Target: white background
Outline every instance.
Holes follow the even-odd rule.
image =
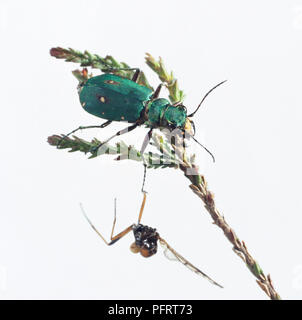
[[[180,172],[170,169],[148,172],[146,188],[149,192],[143,223],[158,228],[161,235],[178,251],[225,287],[221,289],[213,286],[181,265],[168,260],[160,253],[148,260],[131,253],[128,248],[134,239],[131,234],[112,247],[107,247],[90,228],[79,210],[79,201],[102,233],[108,238],[111,230],[114,197],[118,198],[118,231],[136,221],[142,197],[140,191],[143,171],[141,164],[129,161],[118,163],[109,158],[88,159],[84,154],[56,150],[45,142],[49,135],[68,132],[80,125],[101,124],[102,120],[84,112],[79,103],[76,89],[77,81],[70,72],[78,66],[51,58],[48,50],[54,46],[68,47],[114,57],[146,71],[155,86],[160,82],[144,63],[144,53],[149,52],[156,57],[162,56],[169,70],[173,71],[186,95],[185,104],[191,112],[209,88],[224,79],[229,81],[213,93],[195,118],[197,137],[214,152],[217,162],[212,164],[209,156],[197,147],[198,161],[222,213],[266,273],[270,273],[277,290],[284,299],[302,299],[301,214],[301,157],[302,3],[298,1],[110,1],[0,1],[1,72],[1,135],[0,298],[5,299],[267,299],[244,264],[233,252],[230,244],[212,221],[199,200],[188,188],[189,183]],[[80,132],[78,136],[106,138],[126,124],[114,124],[103,130]],[[141,128],[123,138],[127,143],[133,143],[139,148],[147,129]]]

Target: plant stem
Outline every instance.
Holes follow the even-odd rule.
[[[162,136],[154,133],[152,137],[152,145],[156,147],[161,154],[148,152],[143,155],[149,164],[148,168],[165,168],[169,167],[178,168],[183,172],[185,177],[191,181],[190,188],[203,202],[206,209],[211,216],[214,222],[223,232],[226,237],[233,245],[233,250],[245,263],[253,275],[257,278],[257,282],[261,289],[273,300],[279,300],[281,299],[274,287],[270,275],[266,276],[256,261],[248,251],[244,241],[240,241],[238,237],[234,231],[227,223],[216,207],[213,194],[208,190],[207,183],[203,175],[199,173],[198,168],[194,163],[194,157],[188,157],[185,150],[179,142],[170,146],[163,140]],[[72,138],[68,137],[62,140],[65,135],[53,135],[47,139],[50,145],[56,146],[60,143],[59,149],[71,149],[70,152],[80,151],[86,154],[91,154],[89,158],[93,158],[104,154],[111,155],[118,155],[114,160],[123,160],[128,159],[138,161],[142,161],[141,155],[133,146],[129,146],[121,140],[113,146],[107,144],[103,151],[98,153],[90,151],[101,142],[95,138],[90,142],[84,140],[77,137]],[[167,164],[161,159],[165,159],[173,154],[172,147],[174,151],[174,157],[170,158]]]
[[[225,220],[216,207],[213,194],[208,190],[207,183],[203,175],[198,172],[198,167],[183,162],[179,167],[182,172],[184,173],[185,177],[189,179],[191,183],[190,188],[203,202],[205,208],[211,216],[214,222],[223,232],[226,237],[233,245],[233,250],[245,263],[251,272],[257,279],[256,281],[260,287],[268,296],[272,300],[280,300],[280,297],[273,286],[271,278],[269,274],[266,276],[256,261],[248,251],[244,241],[240,241],[240,240],[234,231]]]
[[[180,140],[176,144],[172,146],[176,154],[182,155],[184,161],[180,162],[179,168],[183,171],[185,177],[189,179],[191,183],[190,188],[203,202],[206,209],[211,216],[215,224],[223,231],[225,236],[233,245],[233,251],[244,261],[251,272],[257,279],[256,281],[262,290],[273,300],[279,300],[281,299],[274,287],[270,275],[265,276],[262,270],[256,261],[248,251],[244,241],[240,241],[233,229],[229,226],[222,215],[221,215],[216,207],[213,194],[208,190],[206,181],[203,175],[198,172],[198,167],[192,162],[185,160],[187,159],[186,150],[183,148]],[[177,83],[172,73],[169,75],[165,68],[161,57],[158,62],[148,53],[146,57],[146,62],[158,75],[161,81],[165,81],[168,83],[172,83],[172,78]],[[184,96],[183,92],[179,90],[178,86],[175,87],[176,92],[176,96],[183,98]],[[170,90],[170,98],[172,101],[173,97]]]
[[[129,65],[124,62],[119,62],[109,55],[103,58],[96,54],[92,54],[87,51],[82,52],[71,48],[66,49],[59,47],[55,47],[50,50],[50,55],[58,59],[62,59],[68,62],[78,63],[82,67],[89,67],[100,70],[103,72],[110,72],[131,79],[135,71],[131,70],[120,70],[123,69],[130,69]],[[138,79],[138,83],[149,88],[153,90],[152,86],[148,82],[144,73],[141,72]],[[81,74],[79,78],[80,70],[73,71],[74,76],[78,78],[79,81],[82,81]]]
[[[195,164],[195,155],[187,156],[185,147],[176,139],[174,143],[170,143],[169,136],[165,139],[153,132],[153,144],[160,153],[146,153],[143,155],[149,164],[148,168],[165,168],[170,167],[179,168],[191,183],[190,188],[202,201],[207,211],[211,216],[214,222],[223,232],[226,237],[233,246],[233,250],[244,262],[252,274],[256,277],[256,281],[260,287],[272,301],[281,299],[274,287],[270,275],[266,276],[256,261],[248,251],[244,241],[240,240],[234,231],[225,220],[216,207],[213,194],[208,190],[207,183],[203,175],[199,173],[198,168]],[[124,142],[120,142],[113,146],[107,145],[108,149],[100,153],[96,153],[92,152],[94,146],[98,146],[100,142],[95,139],[90,142],[84,140],[76,137],[62,139],[63,136],[54,135],[48,138],[48,142],[52,145],[56,146],[61,145],[57,148],[62,149],[69,148],[71,152],[78,151],[91,154],[90,158],[105,154],[120,154],[115,160],[131,159],[137,161],[142,161],[142,155],[132,146],[127,146]],[[118,68],[124,68],[129,66],[122,62],[120,63],[110,56],[103,58],[97,55],[93,55],[86,51],[84,53],[71,49],[65,49],[58,47],[50,50],[51,55],[57,58],[72,62],[80,63],[81,66],[89,66],[93,68],[97,68],[105,72],[110,68],[116,69],[115,73],[131,79],[133,72],[118,70]],[[172,73],[168,73],[165,68],[161,58],[157,61],[148,53],[145,60],[147,64],[159,77],[162,82],[166,82],[169,93],[169,97],[172,103],[182,101],[184,97],[184,93],[179,88],[177,82]],[[81,81],[85,81],[88,77],[87,68],[74,71],[74,75]],[[144,74],[142,74],[139,80],[140,84],[147,86],[151,88]],[[168,163],[165,159],[169,158]]]

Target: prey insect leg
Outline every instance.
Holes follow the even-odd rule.
[[[103,236],[96,228],[90,220],[85,212],[83,207],[81,203],[80,205],[81,209],[84,216],[92,228],[101,238],[107,245],[111,245],[118,241],[119,240],[131,231],[134,224],[131,225],[115,236],[113,236],[114,229],[116,221],[116,199],[115,202],[115,212],[112,230],[110,240],[112,241],[108,242],[107,242],[105,238]]]

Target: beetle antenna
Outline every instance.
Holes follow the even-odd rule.
[[[195,111],[189,115],[187,116],[189,117],[193,117],[194,115],[198,110],[208,95],[214,90],[221,85],[227,81],[228,80],[225,80],[216,85],[207,92],[203,98]]]
[[[203,145],[195,138],[190,134],[186,132],[185,134],[191,138],[202,147],[205,151],[209,153],[212,158],[212,159],[215,164],[215,158],[213,154]]]

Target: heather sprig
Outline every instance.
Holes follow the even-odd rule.
[[[128,64],[123,62],[119,62],[111,56],[109,55],[103,58],[96,54],[92,54],[87,51],[82,52],[71,48],[66,49],[59,47],[55,47],[50,50],[50,55],[58,59],[63,59],[67,62],[71,62],[75,63],[80,64],[81,67],[89,67],[100,70],[103,72],[110,72],[130,79],[133,77],[135,70],[119,70],[122,69],[131,69]],[[153,90],[152,86],[148,82],[144,73],[145,72],[141,72],[138,79],[138,83],[149,88]],[[79,70],[74,70],[73,73],[80,82],[84,79],[77,77],[82,72]]]
[[[147,160],[148,168],[163,168],[172,167],[180,170],[190,182],[190,188],[201,200],[205,208],[212,218],[214,224],[222,230],[226,238],[231,242],[233,251],[242,259],[252,274],[256,277],[256,281],[259,286],[267,295],[270,299],[275,300],[281,299],[274,287],[270,275],[265,274],[258,263],[249,252],[244,241],[240,240],[233,229],[229,226],[225,219],[216,206],[214,195],[209,189],[205,178],[199,171],[194,154],[188,155],[183,143],[170,141],[169,137],[155,133],[153,133],[151,144],[157,149],[156,153],[148,152],[143,155],[133,146],[129,146],[123,142],[118,142],[114,146],[106,144],[102,151],[92,152],[93,148],[99,145],[100,141],[96,139],[89,142],[74,136],[73,138],[58,135],[54,135],[48,138],[48,142],[55,147],[59,145],[58,149],[70,149],[70,152],[79,151],[89,155],[89,159],[105,154],[114,154],[118,156],[114,160],[123,160],[128,159],[138,161],[142,161],[142,155]],[[84,53],[71,49],[65,49],[58,47],[50,50],[51,55],[60,59],[64,59],[69,62],[79,63],[83,67],[90,67],[99,69],[104,72],[111,68],[116,69],[115,73],[130,79],[133,75],[133,71],[117,71],[118,68],[130,67],[125,63],[117,62],[111,55],[104,58],[86,51]],[[167,72],[161,57],[158,61],[149,54],[146,54],[146,64],[157,74],[161,81],[166,83],[169,91],[169,97],[172,103],[183,101],[184,93],[179,89],[177,79],[175,79],[172,72]],[[87,69],[73,71],[75,75],[81,82],[89,77]],[[152,89],[143,72],[138,82]]]

